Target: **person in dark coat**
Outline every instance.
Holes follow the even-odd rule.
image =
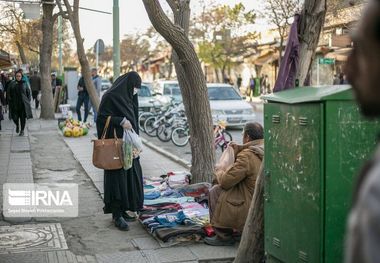
[[[138,134],[138,102],[137,89],[141,88],[141,77],[135,72],[130,72],[121,76],[114,82],[112,86],[103,96],[98,110],[97,127],[97,132],[100,139],[108,116],[111,116],[110,124],[105,138],[113,138],[114,129],[118,138],[122,138],[125,129],[134,129]],[[138,157],[133,160],[132,168],[128,170],[121,169],[117,170],[104,170],[104,213],[112,213],[112,216],[115,221],[115,226],[121,230],[129,230],[127,221],[133,220],[125,211],[140,211],[143,206],[144,197],[143,190],[143,178],[142,171]]]
[[[10,83],[7,93],[8,93],[10,112],[12,119],[16,125],[16,132],[20,134],[18,135],[23,136],[26,123],[26,119],[30,119],[33,118],[30,102],[31,100],[31,92],[28,86],[23,79],[22,71],[19,71],[15,73],[16,79]],[[21,123],[21,131],[19,126]]]
[[[32,76],[30,78],[30,83],[32,94],[32,98],[34,99],[35,103],[35,107],[37,110],[39,105],[38,94],[40,93],[41,89],[41,80],[39,76],[38,75],[37,71],[34,71]]]
[[[4,87],[2,83],[2,81],[0,81],[0,131],[2,130],[1,123],[2,120],[4,120],[4,115],[3,115],[5,104]]]

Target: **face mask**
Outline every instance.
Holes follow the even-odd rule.
[[[134,88],[133,93],[133,95],[136,95],[138,93],[138,89],[136,88]]]

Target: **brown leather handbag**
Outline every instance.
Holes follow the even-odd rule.
[[[112,116],[108,116],[101,139],[91,141],[94,143],[93,148],[93,157],[92,161],[94,166],[101,169],[108,170],[115,170],[123,168],[122,147],[122,143],[123,143],[122,139],[118,139],[114,128],[114,138],[109,139],[105,139],[110,122]]]

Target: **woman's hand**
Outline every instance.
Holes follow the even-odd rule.
[[[133,128],[132,125],[129,120],[125,120],[122,125],[123,129],[127,130],[131,130]]]

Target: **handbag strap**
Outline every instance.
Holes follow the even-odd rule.
[[[109,126],[111,118],[111,116],[108,116],[106,122],[105,127],[104,127],[101,139],[104,140]]]

